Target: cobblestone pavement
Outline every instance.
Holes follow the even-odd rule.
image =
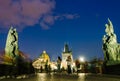
[[[89,74],[79,73],[78,75],[76,74],[64,74],[60,73],[54,74],[38,73],[36,75],[25,79],[4,79],[0,80],[1,81],[120,81],[120,76],[110,75],[96,74]]]

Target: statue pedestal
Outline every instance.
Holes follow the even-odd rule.
[[[105,67],[105,74],[111,74],[116,75],[120,75],[120,64],[115,64],[117,65],[105,65],[104,69]]]

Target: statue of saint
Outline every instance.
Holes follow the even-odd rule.
[[[108,21],[109,23],[105,25],[106,29],[105,28],[106,35],[104,35],[102,41],[103,39],[103,48],[104,56],[104,60],[108,62],[117,61],[115,60],[120,59],[120,54],[119,50],[120,52],[120,47],[118,43],[117,42],[117,38],[115,33],[114,32],[113,26],[111,21],[108,19]]]
[[[16,31],[16,29],[15,29],[12,27],[11,27],[8,33],[7,39],[6,42],[5,52],[5,56],[9,57],[9,58],[13,59],[18,56],[18,51],[19,53],[18,46],[18,35]]]

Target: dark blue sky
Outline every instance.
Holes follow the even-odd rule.
[[[119,31],[120,23],[120,0],[54,0],[46,0],[44,1],[49,1],[49,3],[46,2],[46,4],[50,4],[51,3],[54,7],[53,9],[52,6],[50,11],[46,7],[42,6],[44,8],[40,8],[42,9],[46,8],[46,13],[41,15],[39,14],[37,22],[34,21],[37,21],[33,17],[34,23],[31,21],[32,24],[28,24],[27,21],[23,21],[18,24],[15,24],[19,22],[11,22],[7,20],[9,17],[12,21],[12,17],[8,16],[8,18],[5,18],[3,14],[2,15],[1,10],[0,10],[0,14],[3,19],[6,20],[5,22],[10,22],[9,24],[1,24],[4,23],[4,22],[1,18],[0,23],[0,49],[3,50],[5,46],[6,39],[8,30],[11,27],[8,25],[13,25],[18,30],[19,40],[19,49],[24,52],[30,55],[31,58],[36,58],[41,54],[43,50],[46,50],[52,59],[56,59],[58,55],[60,57],[65,43],[68,43],[70,48],[73,50],[73,57],[76,58],[80,56],[85,56],[85,59],[90,59],[94,57],[102,57],[103,59],[102,44],[102,38],[105,33],[105,25],[108,21],[107,20],[109,17],[113,24],[115,32],[117,36],[118,41],[120,41],[120,29]],[[27,14],[27,16],[29,15],[26,11],[24,15],[22,12],[22,16]],[[15,0],[9,0],[14,4]],[[33,14],[29,16],[37,15],[35,11],[34,14]],[[1,6],[0,6],[0,9],[5,8]],[[41,2],[42,0],[35,0]],[[51,18],[48,18],[48,14],[49,16]],[[18,1],[21,2],[24,0]],[[25,7],[22,8],[26,8],[26,5]]]

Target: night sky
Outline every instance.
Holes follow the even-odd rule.
[[[52,59],[56,60],[58,55],[60,57],[63,50],[65,42],[69,45],[70,49],[72,49],[74,58],[78,58],[80,56],[84,56],[86,60],[89,60],[94,57],[103,58],[102,43],[102,38],[105,33],[105,24],[108,23],[108,18],[112,21],[114,28],[114,30],[117,36],[118,42],[120,42],[120,0],[0,0],[0,50],[4,50],[8,31],[10,27],[11,26],[12,26],[17,29],[19,37],[19,49],[24,52],[28,54],[33,59],[39,57],[43,50],[46,50]]]

